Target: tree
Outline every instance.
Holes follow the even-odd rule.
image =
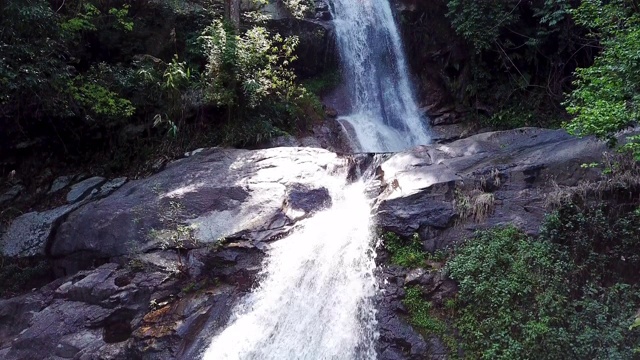
[[[612,145],[616,144],[615,133],[637,123],[640,116],[640,12],[636,1],[620,0],[609,1],[593,0],[584,0],[580,6],[571,13],[577,23],[591,29],[591,36],[599,39],[602,50],[591,67],[577,69],[574,82],[575,88],[569,95],[565,104],[569,113],[576,116],[566,127],[570,133],[581,136],[593,135],[606,140]],[[636,158],[640,159],[640,136],[630,137],[624,148],[632,150]]]
[[[225,0],[225,17],[237,30],[240,25],[240,8],[241,10],[240,1],[242,0]]]

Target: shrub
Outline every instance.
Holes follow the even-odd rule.
[[[603,3],[598,0],[581,1],[580,6],[572,12],[576,22],[591,29],[593,37],[598,38],[603,49],[592,66],[577,69],[574,82],[575,89],[570,93],[566,102],[567,111],[576,117],[565,126],[572,133],[578,135],[593,135],[606,140],[613,146],[616,142],[615,134],[638,121],[640,113],[640,64],[639,60],[640,46],[640,16],[637,3],[620,0]],[[637,144],[639,137],[633,137],[628,148],[633,151],[636,158],[640,160],[640,148]]]
[[[523,359],[532,358],[533,354],[557,354],[563,351],[561,339],[565,337],[561,326],[563,315],[562,304],[566,302],[564,278],[567,272],[567,264],[562,261],[554,261],[552,244],[531,240],[512,227],[484,231],[465,245],[447,265],[451,277],[460,284],[459,297],[462,304],[456,324],[464,343],[463,347],[469,358],[496,359]]]
[[[391,263],[405,267],[412,268],[424,266],[427,258],[427,254],[424,250],[421,242],[417,234],[410,239],[406,240],[402,240],[398,235],[390,232],[388,232],[383,235],[384,245],[391,255]]]
[[[297,58],[293,54],[298,42],[296,37],[284,38],[278,34],[270,34],[265,28],[256,26],[239,35],[231,25],[215,20],[204,32],[201,38],[208,61],[204,75],[207,98],[215,105],[225,108],[227,112],[227,132],[238,135],[225,136],[227,141],[244,144],[260,141],[282,132],[294,129],[298,121],[303,117],[300,110],[299,101],[305,98],[305,91],[295,83],[295,76],[289,65]]]
[[[420,329],[428,334],[443,334],[447,328],[446,324],[432,314],[432,304],[423,298],[422,292],[419,287],[408,287],[406,290],[406,294],[403,303],[406,307],[410,315],[409,320],[411,324],[420,328]]]
[[[446,267],[451,277],[460,283],[455,324],[459,332],[462,347],[467,357],[477,359],[634,359],[634,349],[640,342],[640,335],[630,329],[640,302],[640,293],[637,277],[630,274],[636,272],[640,242],[637,211],[612,212],[605,208],[581,210],[569,204],[547,218],[539,239],[534,240],[512,227],[498,228],[482,232],[462,246]]]

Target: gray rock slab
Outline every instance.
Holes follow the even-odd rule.
[[[64,206],[43,212],[33,212],[22,215],[14,220],[6,231],[2,236],[0,243],[0,253],[5,256],[14,257],[27,257],[39,255],[45,255],[45,249],[52,232],[67,215],[79,206],[79,204],[73,204]]]
[[[1,195],[0,196],[0,204],[13,200],[19,196],[22,192],[24,192],[25,188],[23,185],[17,184],[8,189],[6,192]]]
[[[95,189],[93,190],[98,190],[91,196],[96,197],[104,197],[108,195],[122,186],[128,181],[127,177],[120,177],[108,181],[100,186],[99,190]]]
[[[600,161],[607,148],[605,144],[590,138],[576,138],[561,130],[552,130],[533,128],[525,128],[507,131],[484,133],[446,144],[423,146],[394,155],[380,166],[387,187],[378,198],[377,215],[379,224],[382,228],[407,236],[418,232],[429,250],[441,248],[470,236],[478,229],[498,225],[515,224],[528,233],[536,233],[546,211],[544,207],[545,196],[555,185],[576,186],[580,181],[598,179],[601,175],[597,169],[584,169],[580,164]],[[473,192],[490,194],[493,207],[483,219],[461,219],[459,211],[455,206],[456,197]]]
[[[317,190],[330,178],[327,174],[347,166],[347,161],[335,154],[321,149],[293,148],[275,148],[255,151],[232,149],[207,149],[194,156],[169,163],[165,170],[146,179],[129,181],[106,198],[88,203],[70,215],[57,232],[51,250],[52,256],[64,256],[75,253],[91,253],[98,257],[110,257],[150,251],[167,247],[192,247],[192,242],[209,243],[238,234],[242,237],[260,236],[259,241],[287,230],[292,221],[284,214],[290,188],[308,189],[309,196],[318,199],[319,204],[326,203],[326,199],[319,199]],[[181,238],[181,244],[166,244],[166,238]],[[304,193],[296,193],[296,203],[305,203]],[[312,206],[301,210],[315,211]]]
[[[61,190],[69,185],[73,180],[75,176],[60,176],[54,180],[48,193],[49,194],[55,193]]]
[[[85,198],[90,195],[93,190],[96,189],[106,182],[106,179],[102,177],[92,177],[87,179],[73,185],[66,198],[68,203],[75,203]]]

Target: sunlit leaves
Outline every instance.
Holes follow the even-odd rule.
[[[591,67],[578,69],[576,73],[575,90],[569,94],[566,104],[568,112],[576,116],[566,127],[572,133],[578,135],[594,135],[615,144],[615,133],[637,122],[640,116],[640,15],[628,2],[620,0],[603,2],[598,0],[585,0],[572,14],[577,23],[592,29],[592,35],[598,37],[603,48],[602,52]],[[638,147],[629,146],[632,150]],[[640,151],[635,155],[640,157]]]

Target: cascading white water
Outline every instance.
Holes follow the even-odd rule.
[[[426,127],[426,119],[419,111],[408,75],[409,74],[398,29],[388,0],[330,0],[330,7],[334,20],[338,45],[343,67],[343,76],[348,89],[351,102],[351,114],[338,119],[350,124],[356,137],[351,142],[357,142],[358,150],[368,152],[377,152],[400,151],[416,145],[429,144],[431,139]]]
[[[311,218],[303,221],[293,234],[274,243],[268,252],[262,273],[260,285],[238,305],[228,325],[218,336],[214,337],[204,355],[204,360],[241,360],[338,359],[376,359],[375,344],[376,337],[375,310],[371,301],[377,287],[373,272],[375,267],[371,231],[371,214],[369,201],[365,195],[363,183],[347,185],[342,181],[346,176],[327,176],[327,181],[322,183],[329,188],[333,202],[332,207],[316,214]]]
[[[333,203],[332,207],[301,222],[291,235],[274,243],[269,250],[261,273],[259,286],[237,305],[227,326],[213,338],[203,355],[203,360],[285,360],[294,359],[323,360],[368,360],[376,358],[375,343],[377,339],[375,309],[372,302],[377,286],[373,272],[375,268],[370,201],[365,194],[365,184],[361,182],[349,185],[345,184],[346,174],[328,175],[322,185],[329,189]],[[352,127],[353,145],[361,151],[374,152],[398,151],[412,146],[430,143],[430,138],[414,99],[399,35],[388,0],[330,0],[347,84],[352,98],[352,114],[339,119]]]

